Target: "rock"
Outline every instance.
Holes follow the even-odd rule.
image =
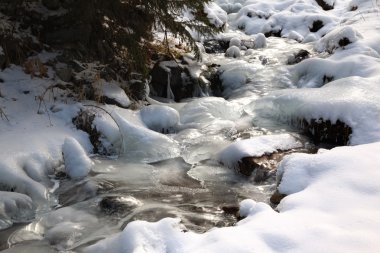
[[[315,20],[312,25],[312,27],[309,27],[310,32],[313,32],[314,33],[320,30],[324,25],[323,21],[319,20]]]
[[[58,0],[42,0],[42,3],[47,9],[52,10],[56,10],[60,8],[60,1]]]
[[[229,47],[229,41],[218,40],[212,39],[214,40],[209,40],[204,42],[203,45],[205,49],[206,53],[212,54],[217,53],[224,53]]]
[[[267,32],[264,34],[266,38],[267,37],[281,37],[282,30],[280,29],[278,30],[274,30]]]
[[[330,5],[323,0],[316,0],[317,4],[324,10],[325,10],[325,11],[334,9],[334,5]]]
[[[187,98],[193,97],[196,89],[199,89],[198,85],[198,81],[191,77],[189,70],[186,66],[182,64],[178,64],[173,61],[165,61],[156,63],[151,72],[152,79],[150,84],[152,88],[151,93],[156,96],[173,99],[178,102],[182,99]]]
[[[111,215],[120,214],[118,215],[129,213],[136,208],[140,206],[141,206],[142,203],[138,200],[131,196],[125,196],[127,197],[119,196],[105,196],[99,203],[100,210],[109,215]]]
[[[211,95],[217,97],[222,97],[223,95],[223,87],[222,82],[220,78],[220,74],[221,74],[219,70],[220,65],[214,64],[211,65],[207,67],[209,68],[201,74],[201,77],[204,77],[209,83],[208,82],[209,95]]]
[[[336,145],[347,145],[349,141],[352,131],[351,127],[347,125],[338,119],[335,123],[331,123],[331,121],[320,118],[321,119],[311,119],[309,122],[304,119],[300,122],[301,127],[312,140],[316,144],[324,143]]]
[[[145,100],[146,98],[146,89],[145,84],[143,81],[139,80],[131,80],[128,87],[129,91],[129,93],[132,99],[137,100]]]
[[[276,205],[278,205],[282,199],[286,197],[288,195],[280,193],[277,189],[273,194],[270,199],[270,202]]]
[[[310,53],[306,50],[302,49],[296,53],[288,58],[288,63],[286,64],[290,65],[298,63],[310,57]]]

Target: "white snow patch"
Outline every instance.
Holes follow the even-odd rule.
[[[91,170],[93,163],[89,157],[87,156],[86,152],[83,148],[78,141],[71,137],[65,139],[62,149],[64,159],[65,169],[66,173],[73,179],[79,179],[85,177]]]

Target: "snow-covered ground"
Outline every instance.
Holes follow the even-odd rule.
[[[155,162],[180,156],[192,166],[206,159],[215,159],[232,168],[241,157],[270,153],[279,149],[301,147],[298,141],[288,134],[266,131],[269,135],[233,142],[219,133],[231,136],[250,127],[252,118],[271,119],[290,124],[294,119],[342,121],[353,129],[348,146],[326,150],[322,149],[316,154],[293,154],[286,156],[280,164],[277,171],[278,191],[286,196],[275,210],[267,204],[248,199],[240,202],[240,215],[245,218],[232,227],[216,228],[202,234],[186,231],[179,219],[166,218],[154,223],[135,221],[128,224],[122,232],[104,238],[104,233],[96,238],[98,242],[81,250],[88,252],[316,252],[379,252],[380,212],[380,170],[377,162],[380,150],[380,13],[378,1],[366,0],[324,0],[334,9],[325,11],[313,0],[217,0],[204,8],[216,26],[226,26],[226,32],[217,38],[231,41],[226,55],[203,55],[205,61],[220,61],[222,73],[223,96],[228,99],[207,97],[176,104],[157,104],[136,111],[110,106],[103,107],[109,114],[99,114],[93,123],[103,135],[105,145],[111,146],[128,161],[139,163]],[[37,221],[38,240],[45,240],[59,249],[72,249],[86,233],[86,226],[92,229],[100,229],[96,217],[70,207],[62,208],[48,214],[58,203],[55,194],[57,186],[54,174],[63,171],[75,182],[81,182],[95,166],[89,157],[93,148],[86,133],[75,128],[71,120],[86,106],[68,97],[66,91],[52,85],[58,83],[50,69],[48,78],[42,79],[25,74],[21,67],[12,66],[0,72],[0,229],[8,228],[14,223]],[[103,85],[99,93],[108,95],[127,108],[131,103],[125,92],[113,84]],[[294,46],[311,51],[312,58],[285,67],[290,48]],[[241,42],[248,39],[255,41],[251,50]],[[272,52],[285,52],[275,58],[267,57]],[[263,34],[280,36],[284,39],[265,38]],[[33,224],[24,230],[32,231]],[[82,244],[90,245],[85,239]]]

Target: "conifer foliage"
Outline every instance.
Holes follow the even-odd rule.
[[[14,19],[18,20],[23,28],[30,29],[43,43],[52,47],[69,51],[76,56],[88,61],[95,60],[105,63],[123,62],[128,64],[129,69],[140,71],[144,70],[151,53],[147,44],[153,39],[152,33],[154,29],[180,38],[188,44],[192,49],[196,49],[195,44],[190,32],[197,32],[204,35],[216,32],[220,29],[210,23],[204,11],[204,5],[211,0],[16,0],[3,0],[0,6],[0,12],[4,13]],[[44,9],[50,14],[40,12]],[[184,17],[185,12],[189,14],[185,16],[192,19]]]

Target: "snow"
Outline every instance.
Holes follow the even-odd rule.
[[[225,56],[228,57],[237,58],[241,56],[240,48],[236,46],[230,46],[226,51]]]
[[[106,84],[101,84],[100,87],[99,95],[109,98],[113,99],[121,105],[121,106],[126,107],[130,106],[131,102],[130,100],[123,89],[118,86],[117,84],[113,83],[104,83]]]
[[[140,110],[140,115],[142,120],[147,127],[152,130],[159,132],[173,132],[179,124],[179,115],[178,111],[170,107],[161,105],[152,105],[145,107]]]
[[[215,3],[212,2],[208,4],[205,4],[204,10],[207,15],[207,17],[213,25],[214,25],[219,28],[225,25],[227,21],[227,14],[220,6]]]
[[[324,119],[335,123],[338,119],[353,128],[348,146],[329,150],[320,148],[316,154],[292,154],[285,157],[277,169],[278,191],[287,195],[275,210],[267,204],[248,199],[240,202],[240,215],[245,218],[232,227],[214,228],[202,234],[186,230],[179,219],[166,218],[156,222],[135,221],[128,224],[123,231],[90,245],[93,241],[103,238],[104,234],[87,240],[89,231],[97,231],[102,223],[91,213],[79,210],[81,206],[65,207],[46,213],[45,205],[56,206],[52,177],[57,169],[65,163],[67,173],[73,178],[86,180],[93,163],[88,156],[92,149],[88,135],[73,126],[72,120],[84,106],[68,98],[56,101],[52,94],[65,95],[64,91],[57,89],[41,98],[47,88],[55,83],[53,77],[42,79],[29,77],[18,67],[12,66],[0,72],[1,84],[0,107],[3,113],[0,123],[0,229],[8,228],[14,223],[35,221],[17,232],[14,237],[20,244],[28,240],[43,240],[60,250],[72,250],[79,246],[86,252],[341,252],[379,253],[380,209],[380,172],[378,164],[380,149],[380,35],[378,2],[366,0],[330,0],[325,2],[335,6],[333,10],[323,11],[314,0],[217,0],[205,7],[205,12],[215,26],[223,27],[227,31],[215,38],[231,43],[231,56],[239,55],[239,59],[225,58],[223,54],[218,56],[224,98],[207,97],[189,100],[180,104],[157,103],[136,111],[109,106],[101,107],[109,113],[97,115],[93,124],[102,134],[105,142],[121,152],[119,163],[137,162],[133,169],[120,165],[112,179],[147,180],[156,180],[145,168],[152,165],[141,164],[179,157],[193,165],[187,175],[206,175],[216,181],[218,177],[230,176],[222,166],[210,166],[207,162],[216,151],[218,161],[232,168],[245,156],[258,156],[275,151],[303,147],[294,135],[273,133],[262,128],[268,135],[252,137],[246,140],[234,139],[235,135],[252,126],[251,119],[274,120],[288,124],[297,120]],[[268,70],[284,63],[290,50],[285,45],[298,45],[311,51],[311,58],[277,71],[279,77],[273,78]],[[113,84],[107,84],[102,92],[128,107],[130,102],[125,92]],[[283,89],[274,92],[270,90],[276,78],[284,79]],[[166,62],[161,65],[169,74],[174,62]],[[321,21],[323,25],[318,31],[311,31],[315,21]],[[279,33],[282,38],[265,38],[264,33]],[[283,54],[275,58],[270,53],[281,47]],[[240,91],[245,97],[232,98],[233,93]],[[245,46],[243,41],[254,41],[254,47]],[[143,176],[132,176],[137,171],[143,171]],[[172,97],[170,86],[168,82],[168,97]],[[257,96],[260,85],[266,85]],[[192,74],[198,77],[199,68]],[[161,134],[162,129],[171,134]],[[243,93],[250,87],[253,91]],[[275,44],[280,40],[287,43]],[[350,11],[355,6],[357,11]]]
[[[91,160],[87,155],[85,151],[78,141],[73,138],[66,138],[63,145],[62,149],[66,173],[73,179],[79,179],[85,177],[90,171],[93,164]]]
[[[87,248],[85,252],[93,253],[100,252],[124,252],[134,250],[141,252],[284,252],[320,252],[324,251],[345,252],[357,252],[376,253],[379,247],[378,236],[380,225],[378,220],[380,204],[378,200],[380,196],[379,180],[380,176],[376,159],[380,150],[380,142],[353,147],[344,147],[338,148],[318,154],[294,154],[286,158],[280,165],[279,174],[281,178],[280,191],[290,195],[285,197],[278,208],[279,212],[274,211],[269,205],[251,200],[246,200],[240,203],[240,214],[246,218],[240,221],[235,227],[217,228],[203,234],[198,234],[191,232],[183,232],[179,220],[167,218],[155,223],[138,221],[128,224],[124,231]]]
[[[303,146],[301,142],[291,135],[287,134],[281,134],[277,135],[267,135],[259,136],[249,139],[237,141],[234,142],[218,153],[217,158],[221,163],[230,168],[235,169],[238,165],[242,158],[247,157],[260,157],[266,154],[270,154],[280,150],[284,151],[289,150],[295,148],[299,148]]]

